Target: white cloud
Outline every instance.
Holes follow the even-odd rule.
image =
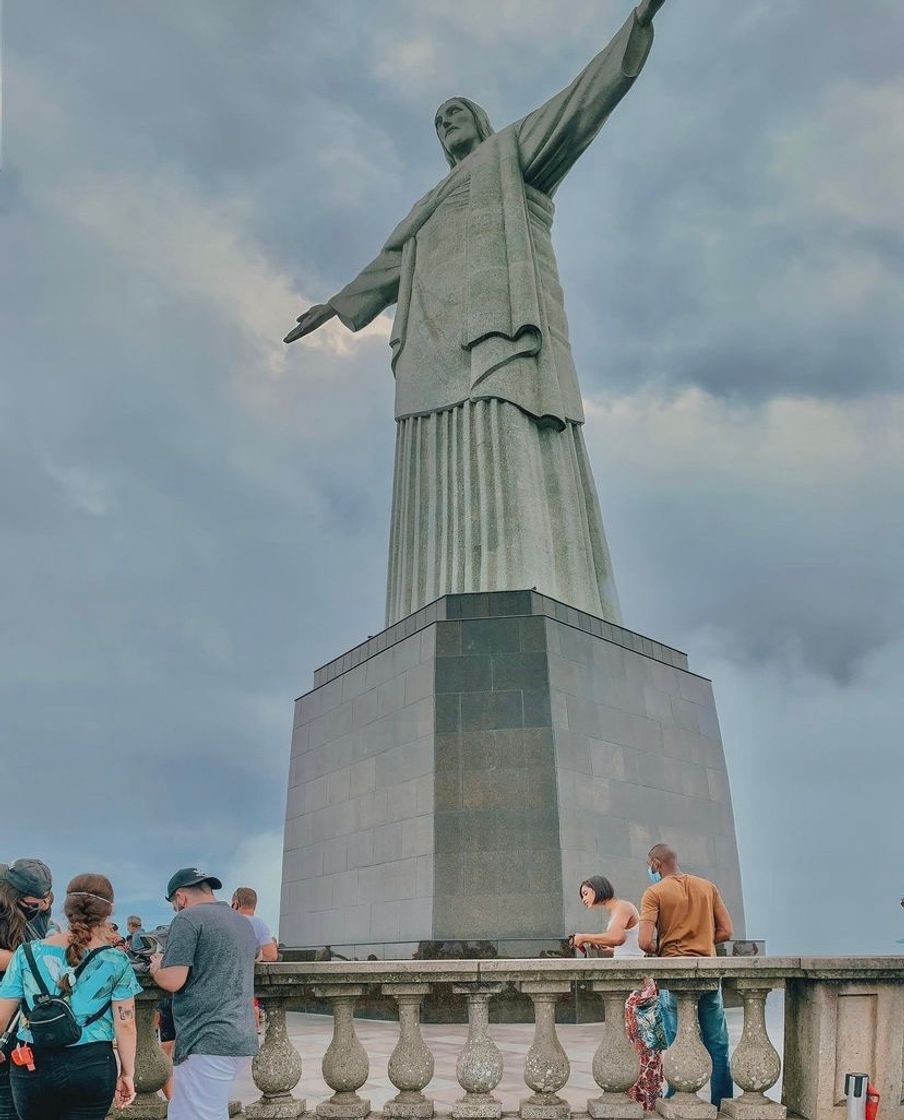
[[[847,402],[801,397],[776,397],[762,404],[740,406],[693,388],[669,394],[652,388],[633,395],[602,397],[586,401],[588,441],[610,462],[619,463],[619,472],[650,476],[664,473],[673,483],[687,480],[698,486],[701,474],[782,488],[819,488],[871,475],[891,482],[899,475],[904,456],[904,394]]]
[[[904,81],[867,85],[845,80],[830,88],[816,113],[776,137],[772,169],[804,211],[815,210],[834,220],[841,220],[854,227],[872,226],[897,230],[901,224],[901,200],[904,195]]]
[[[69,503],[78,510],[94,517],[103,517],[109,514],[114,507],[113,486],[112,480],[102,473],[86,468],[74,465],[62,466],[49,460],[45,463],[47,472],[62,488]]]
[[[224,897],[228,898],[237,886],[251,886],[257,891],[259,900],[257,912],[268,923],[275,934],[278,927],[283,847],[283,834],[281,826],[279,830],[251,835],[241,842],[221,877],[224,884]]]

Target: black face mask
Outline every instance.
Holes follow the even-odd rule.
[[[21,905],[20,908],[28,923],[29,929],[34,939],[43,939],[47,934],[49,926],[50,916],[50,911],[41,909],[35,906],[29,906]]]

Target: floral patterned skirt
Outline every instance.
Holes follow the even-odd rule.
[[[631,1099],[641,1104],[646,1112],[655,1112],[655,1101],[662,1096],[662,1051],[648,1048],[638,1034],[637,1017],[637,1007],[654,999],[659,995],[653,978],[648,977],[641,989],[633,991],[626,1001],[625,1010],[625,1022],[628,1035],[640,1060],[640,1073],[637,1081],[626,1093]]]

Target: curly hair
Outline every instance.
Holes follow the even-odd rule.
[[[66,951],[66,959],[71,969],[77,967],[86,953],[90,942],[100,927],[104,926],[113,912],[114,896],[112,884],[105,876],[91,873],[77,876],[69,882],[63,908],[69,925],[69,941]],[[71,993],[71,985],[68,975],[64,975],[59,982],[60,989],[67,995]]]
[[[0,880],[0,948],[8,950],[14,950],[27,939],[26,924],[26,917],[19,905],[22,895],[13,885],[5,881]]]

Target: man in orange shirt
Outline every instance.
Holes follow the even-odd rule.
[[[715,945],[732,938],[732,921],[716,886],[708,880],[681,872],[675,851],[666,845],[658,843],[648,853],[648,874],[653,885],[645,891],[641,901],[638,942],[642,950],[663,957],[715,957]],[[698,1004],[698,1017],[703,1044],[711,1057],[713,1068],[710,1086],[712,1104],[719,1107],[722,1100],[733,1097],[733,1085],[729,1063],[729,1043],[721,990],[702,992]],[[667,1038],[670,1046],[677,1035],[677,1008],[670,991],[660,990],[660,1001]]]

